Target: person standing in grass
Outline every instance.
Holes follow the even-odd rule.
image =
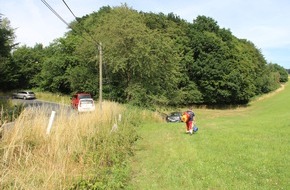
[[[193,132],[193,127],[195,123],[195,115],[193,111],[192,112],[192,108],[190,108],[190,109],[183,113],[182,117],[182,121],[186,123],[186,133],[190,133],[192,136]]]

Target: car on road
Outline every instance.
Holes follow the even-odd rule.
[[[27,99],[35,99],[36,97],[35,93],[31,91],[19,91],[17,92],[16,92],[12,94],[12,98],[17,98],[26,100]]]
[[[78,105],[78,109],[77,107],[78,112],[90,112],[95,110],[95,104],[93,99],[91,98],[82,98],[81,100],[80,98]]]
[[[72,107],[80,112],[94,111],[95,109],[95,104],[93,99],[91,95],[92,94],[86,93],[76,93],[76,94],[72,96],[71,101],[71,105]]]
[[[90,98],[92,98],[91,94],[87,93],[77,93],[73,95],[71,99],[71,106],[75,109],[79,108],[78,107],[78,105],[81,99]]]
[[[172,112],[166,116],[166,121],[169,122],[181,122],[182,112]]]

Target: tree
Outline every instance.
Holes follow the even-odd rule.
[[[28,89],[31,88],[39,86],[37,85],[36,76],[41,72],[42,68],[42,64],[45,57],[45,51],[42,44],[37,44],[32,48],[25,46],[20,47],[15,50],[13,54],[13,60],[15,64],[19,67],[18,71],[19,75],[19,87]]]
[[[212,19],[204,16],[199,16],[194,22],[189,33],[190,39],[190,47],[193,60],[190,66],[189,79],[197,84],[198,88],[202,94],[204,103],[217,104],[227,104],[246,103],[255,95],[265,91],[265,84],[269,83],[263,79],[271,73],[266,73],[266,62],[260,51],[250,42],[238,39],[232,35],[230,31],[225,29],[220,29],[216,22]]]
[[[287,82],[288,80],[288,73],[286,69],[279,65],[277,64],[271,63],[269,64],[268,65],[268,66],[272,73],[273,72],[277,72],[278,75],[279,73],[279,82]]]
[[[18,70],[17,65],[13,64],[12,60],[11,59],[11,54],[12,48],[16,45],[14,44],[13,43],[15,38],[14,31],[10,26],[10,22],[7,18],[3,18],[1,14],[0,15],[0,77],[1,75],[0,82],[0,89],[3,90],[10,90],[16,87],[18,82]]]
[[[68,39],[60,38],[53,43],[45,50],[46,56],[44,60],[41,72],[37,75],[36,79],[37,83],[41,89],[46,90],[52,92],[70,93],[72,90],[70,84],[70,72],[71,68],[77,66],[80,62],[78,57],[72,54],[74,53],[76,46],[74,41],[74,43]]]
[[[104,62],[106,70],[106,83],[103,89],[111,89],[104,95],[114,100],[125,102],[129,102],[136,105],[145,106],[160,104],[168,104],[168,95],[177,89],[179,71],[179,67],[178,63],[180,59],[178,53],[174,48],[174,41],[167,37],[162,35],[156,31],[148,29],[144,22],[144,16],[124,5],[123,6],[112,9],[109,14],[103,15],[95,25],[94,32],[94,38],[102,40],[104,55]],[[96,56],[91,54],[91,57]]]
[[[289,79],[285,71],[274,64],[268,64],[261,52],[253,43],[244,39],[237,39],[228,29],[220,28],[214,19],[204,16],[198,16],[191,24],[171,13],[167,15],[161,13],[157,14],[151,13],[137,12],[125,4],[119,7],[103,7],[98,11],[80,18],[69,24],[73,29],[62,38],[57,39],[46,48],[39,44],[32,48],[24,46],[16,49],[11,60],[10,52],[13,46],[10,30],[0,28],[3,34],[2,53],[0,69],[1,79],[0,83],[2,88],[8,88],[11,82],[13,88],[19,86],[27,88],[36,87],[53,92],[59,92],[68,94],[80,91],[90,92],[94,95],[98,94],[99,86],[99,65],[98,48],[101,41],[103,52],[103,94],[105,99],[147,107],[163,105],[183,106],[190,104],[247,104],[253,96],[269,92],[276,89],[280,83]]]
[[[0,56],[3,57],[9,57],[12,49],[16,44],[13,44],[15,37],[14,31],[11,27],[10,24],[10,20],[9,22],[8,18],[2,18],[2,16],[0,13]]]
[[[19,82],[19,78],[20,74],[17,72],[19,69],[16,64],[13,63],[13,61],[11,61],[11,59],[3,57],[0,57],[0,90],[6,91],[14,89],[18,87]]]
[[[216,21],[213,19],[209,17],[203,16],[198,16],[193,22],[193,27],[195,31],[202,32],[208,32],[217,34],[218,33],[220,29]]]

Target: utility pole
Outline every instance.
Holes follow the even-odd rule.
[[[100,111],[102,111],[102,43],[100,42],[98,46],[99,52],[99,97]]]

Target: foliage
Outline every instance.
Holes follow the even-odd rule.
[[[0,55],[0,77],[1,75],[0,84],[0,90],[4,91],[8,91],[14,89],[15,89],[20,86],[19,85],[20,76],[19,71],[18,73],[19,68],[10,58],[1,57]]]
[[[12,29],[10,25],[10,22],[7,17],[6,19],[4,16],[4,19],[0,13],[0,57],[8,57],[10,56],[10,52],[15,45],[13,42],[15,37],[14,33],[14,29]]]
[[[277,64],[270,63],[268,66],[269,66],[269,68],[271,71],[272,72],[279,74],[279,82],[283,83],[288,81],[288,72],[281,66],[280,66]]]
[[[14,29],[12,29],[10,25],[10,21],[6,18],[3,18],[1,14],[0,15],[0,77],[1,75],[0,82],[0,89],[5,91],[13,89],[17,87],[17,84],[19,80],[18,68],[15,65],[11,58],[11,57],[10,53],[15,45],[13,42],[15,37],[14,33]]]
[[[96,98],[99,93],[100,63],[100,51],[102,47],[102,69],[103,93],[104,99],[155,109],[161,106],[178,106],[192,104],[247,104],[252,97],[272,91],[278,88],[281,82],[289,81],[285,69],[272,64],[268,64],[261,52],[253,43],[245,39],[239,39],[233,35],[229,29],[221,28],[214,19],[204,16],[198,16],[191,24],[173,13],[161,14],[138,12],[124,4],[117,7],[103,7],[97,12],[78,18],[70,24],[73,30],[67,32],[63,38],[57,39],[46,48],[39,44],[32,48],[24,46],[17,49],[12,55],[1,58],[0,73],[4,77],[0,79],[1,89],[30,88],[37,88],[47,91],[58,93],[70,94],[80,91],[91,92]],[[13,37],[5,40],[11,44]]]
[[[35,87],[37,87],[38,83],[36,79],[37,75],[42,71],[42,66],[43,60],[45,57],[45,53],[42,44],[37,44],[32,48],[25,46],[19,47],[13,54],[13,60],[14,64],[19,68],[17,70],[19,75],[18,79],[19,79],[17,86],[18,88],[27,89]]]
[[[4,96],[3,96],[1,97],[0,98],[0,129],[3,124],[15,121],[17,118],[21,113],[24,109],[24,105],[22,104],[13,104],[12,101]],[[0,135],[1,137],[1,133]]]

